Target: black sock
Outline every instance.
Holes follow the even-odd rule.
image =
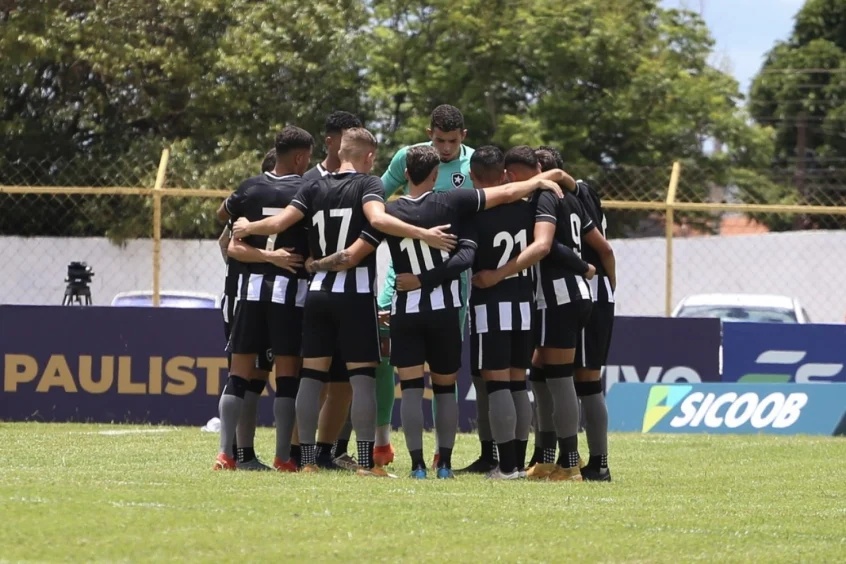
[[[499,468],[504,473],[509,474],[517,468],[516,455],[516,441],[513,440],[497,445],[499,453]]]
[[[592,456],[589,457],[588,467],[589,466],[595,469],[605,469],[608,467],[607,454]]]
[[[493,462],[495,459],[495,455],[494,453],[495,447],[493,439],[488,441],[481,441],[481,453],[480,458],[481,460]]]
[[[439,447],[439,456],[438,467],[451,469],[451,460],[452,448]]]
[[[546,431],[539,433],[540,436],[543,455],[542,463],[550,464],[555,463],[556,445],[556,436],[554,431]]]
[[[344,454],[347,454],[348,450],[349,439],[338,439],[334,445],[334,451],[333,453],[336,458]]]
[[[531,459],[528,465],[532,466],[539,463],[543,463],[543,447],[538,444],[535,444],[533,454]]]
[[[316,446],[316,450],[315,457],[316,461],[322,464],[332,464],[332,444],[328,443],[322,443],[318,442]]]
[[[577,434],[572,436],[558,439],[559,453],[557,464],[564,468],[569,468],[578,467],[579,463],[578,444],[578,438]]]
[[[410,451],[411,465],[413,470],[419,468],[426,469],[425,461],[422,448],[416,450]]]
[[[526,454],[528,443],[527,439],[523,441],[519,440],[515,440],[515,450],[516,460],[515,460],[518,470],[523,470],[526,466],[525,464]]]
[[[301,449],[300,445],[291,445],[290,450],[290,459],[294,461],[299,468],[301,466],[302,458]]]
[[[301,444],[301,458],[302,466],[312,465],[316,463],[315,452],[315,444]]]
[[[251,461],[256,458],[254,447],[245,447],[243,448],[237,448],[235,452],[237,453],[237,462],[243,463]]]
[[[371,469],[374,467],[373,456],[374,442],[357,440],[357,449],[358,463],[362,468]]]

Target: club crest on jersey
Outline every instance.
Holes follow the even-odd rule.
[[[463,185],[466,178],[464,174],[458,172],[452,173],[451,179],[452,183],[455,188],[459,188]]]

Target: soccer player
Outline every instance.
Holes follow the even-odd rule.
[[[615,315],[614,294],[616,287],[616,270],[607,271],[606,266],[615,267],[612,248],[608,245],[597,249],[587,244],[583,250],[584,259],[596,266],[596,277],[589,279],[593,304],[591,315],[583,331],[576,356],[575,389],[580,400],[585,419],[585,428],[590,454],[588,462],[581,470],[584,479],[590,481],[611,481],[611,476],[608,464],[607,408],[601,382],[601,368],[606,362],[611,339]],[[589,184],[581,180],[577,180],[573,191],[602,235],[606,237],[607,219],[602,208],[600,196]],[[558,151],[551,147],[541,147],[536,152],[544,170],[548,166],[561,168],[564,164]]]
[[[321,396],[322,404],[319,419],[317,440],[322,457],[317,463],[320,467],[329,469],[335,467],[353,470],[357,468],[357,463],[347,452],[352,426],[349,416],[349,410],[352,392],[347,376],[346,368],[340,355],[336,352],[329,371],[329,379],[324,388],[324,392]],[[340,165],[339,153],[343,131],[363,126],[360,119],[347,111],[334,111],[326,118],[324,128],[326,155],[325,159],[302,175],[305,182],[312,182],[320,179],[337,170]],[[326,447],[330,444],[335,444],[331,449]]]
[[[541,372],[552,399],[554,425],[560,452],[556,463],[555,449],[544,446],[544,461],[529,469],[529,478],[559,481],[582,481],[579,465],[578,444],[578,403],[573,382],[575,352],[581,332],[590,314],[592,301],[589,287],[583,275],[564,266],[557,259],[547,257],[554,239],[580,255],[583,241],[595,246],[608,245],[576,198],[570,192],[558,200],[541,192],[536,198],[534,240],[518,257],[497,270],[499,276],[506,277],[516,274],[538,262],[537,299],[538,314],[534,322],[537,351],[531,370],[533,383],[539,380],[537,372]],[[521,146],[509,150],[505,158],[506,169],[510,177],[517,179],[534,176],[539,173],[540,166],[532,148]]]
[[[244,470],[266,470],[270,469],[256,458],[253,446],[257,424],[257,410],[260,396],[269,377],[269,373],[273,367],[272,351],[268,350],[265,354],[257,354],[255,366],[249,376],[249,388],[244,397],[242,414],[236,428],[236,440],[233,447],[238,468]],[[234,259],[228,257],[228,248],[231,237],[231,219],[223,201],[217,212],[219,219],[227,222],[218,240],[223,259],[227,266],[225,276],[224,290],[221,305],[226,343],[228,343],[237,305],[241,276],[244,271],[243,265]],[[275,147],[266,153],[261,165],[261,173],[274,171],[275,163]],[[228,369],[231,368],[231,354],[227,352]],[[244,446],[239,448],[238,443]]]
[[[274,404],[277,441],[274,468],[290,471],[296,469],[288,458],[295,417],[294,407],[301,361],[302,315],[307,286],[307,276],[302,264],[308,249],[305,225],[301,224],[279,236],[268,237],[255,235],[241,240],[233,237],[229,245],[229,256],[244,264],[245,270],[239,291],[239,302],[228,347],[232,354],[230,373],[219,405],[221,424],[221,448],[214,465],[215,469],[230,469],[234,467],[232,453],[228,452],[250,383],[246,378],[257,355],[271,348],[274,355],[277,394]],[[247,180],[226,200],[225,207],[231,217],[243,220],[257,220],[276,213],[290,204],[303,185],[302,176],[309,164],[314,143],[312,136],[300,128],[288,126],[277,135],[275,170]]]
[[[424,479],[427,474],[422,452],[424,364],[428,362],[436,406],[436,432],[438,436],[437,478],[453,478],[451,456],[458,424],[458,410],[456,398],[456,381],[461,362],[461,329],[459,318],[462,305],[459,276],[472,265],[476,244],[472,239],[460,236],[458,248],[453,254],[433,252],[428,246],[403,237],[387,236],[388,245],[397,274],[397,289],[391,313],[391,363],[398,369],[402,394],[402,424],[412,463],[412,478]],[[460,190],[445,192],[431,192],[438,173],[439,154],[433,147],[417,146],[408,150],[406,167],[411,189],[409,196],[403,196],[386,206],[389,214],[424,228],[447,223],[460,231],[462,226],[471,227],[476,212],[519,200],[539,188],[562,192],[554,182],[542,179],[482,190]]]
[[[232,230],[236,237],[283,232],[304,219],[310,227],[308,238],[311,261],[308,267],[313,273],[306,299],[303,327],[303,365],[300,388],[297,398],[297,421],[302,451],[303,471],[317,472],[315,446],[320,390],[327,378],[332,355],[339,349],[346,363],[353,392],[351,415],[358,446],[359,475],[389,476],[382,467],[374,467],[373,454],[376,421],[375,372],[380,356],[375,295],[375,249],[378,243],[364,228],[369,224],[376,230],[398,236],[419,239],[436,248],[449,250],[455,245],[455,237],[438,227],[427,229],[415,227],[388,215],[385,211],[383,187],[380,178],[367,174],[372,170],[377,146],[376,138],[365,128],[353,128],[344,132],[339,153],[341,162],[338,171],[319,181],[306,185],[282,213],[258,222],[237,221]]]
[[[437,192],[446,191],[458,188],[474,188],[470,175],[470,159],[473,153],[473,149],[463,144],[467,134],[462,113],[458,108],[450,105],[440,105],[433,110],[429,127],[426,131],[430,141],[416,145],[432,146],[437,150],[439,157],[438,174],[433,190]],[[410,147],[403,147],[394,155],[388,168],[382,177],[386,195],[390,196],[399,191],[407,189],[408,181],[406,174],[406,155]],[[384,405],[380,402],[380,417],[388,416],[383,425],[379,429],[378,453],[384,460],[393,459],[393,449],[389,443],[390,417],[393,408],[394,394],[393,385],[389,393],[380,394],[380,400],[385,400],[390,405]],[[378,298],[378,305],[381,311],[386,313],[390,307],[395,290],[395,275],[393,266],[389,264],[384,287]],[[466,319],[469,279],[467,275],[463,274],[460,281],[461,301],[462,305],[460,313],[461,339],[463,339]],[[383,360],[379,370],[390,376],[393,383],[393,369]],[[491,446],[489,426],[486,435],[482,423],[479,429]],[[436,439],[436,452],[433,466],[437,466],[437,436]],[[433,418],[437,420],[435,404],[433,402]],[[477,391],[477,396],[485,393]]]

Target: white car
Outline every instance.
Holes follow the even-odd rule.
[[[672,313],[670,317],[703,318],[718,318],[725,322],[796,323],[811,323],[809,316],[797,299],[779,295],[735,294],[698,294],[689,296],[680,301]]]
[[[160,307],[187,308],[220,308],[220,296],[208,293],[184,291],[160,291]],[[152,291],[132,291],[118,293],[112,300],[111,305],[121,307],[152,307]]]

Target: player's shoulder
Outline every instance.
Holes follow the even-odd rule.
[[[251,188],[258,186],[264,186],[268,183],[266,174],[264,173],[258,175],[250,177],[244,180],[239,184],[238,189],[240,191],[244,191]]]

